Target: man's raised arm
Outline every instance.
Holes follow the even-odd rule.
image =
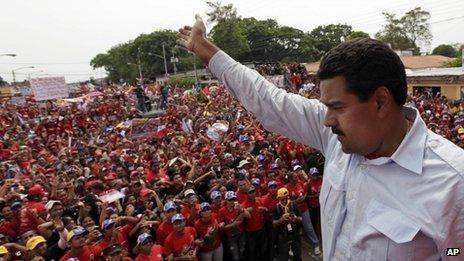
[[[183,28],[179,29],[177,43],[181,47],[187,49],[193,52],[208,65],[212,73],[225,84],[228,89],[241,103],[241,104],[257,118],[267,130],[281,134],[297,141],[308,145],[321,151],[325,154],[328,140],[332,134],[329,129],[323,126],[326,108],[323,104],[316,100],[310,100],[298,95],[287,93],[285,90],[278,88],[266,80],[255,71],[235,61],[206,38],[206,28],[200,16],[196,14],[196,20],[193,27],[187,26]]]

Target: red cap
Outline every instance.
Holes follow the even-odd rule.
[[[41,185],[37,184],[33,185],[30,189],[29,187],[28,193],[28,196],[33,196],[38,195],[43,196],[45,195],[45,191],[43,189]]]
[[[112,172],[108,174],[105,178],[105,180],[109,180],[108,181],[117,179],[117,177],[116,173]]]
[[[93,186],[94,183],[95,185],[96,181],[97,180],[93,179],[88,181],[85,183],[85,188],[88,189]]]

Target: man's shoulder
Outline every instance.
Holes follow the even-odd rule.
[[[455,144],[445,138],[430,131],[429,130],[429,135],[427,141],[426,148],[431,151],[434,155],[438,157],[438,159],[442,161],[442,163],[454,169],[461,178],[464,178],[464,150]]]

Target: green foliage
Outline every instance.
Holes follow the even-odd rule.
[[[432,35],[430,30],[430,26],[428,22],[430,18],[430,13],[418,7],[409,11],[402,17],[398,19],[395,14],[383,13],[386,23],[382,29],[375,36],[377,39],[389,44],[394,49],[404,50],[411,49],[417,54],[419,51],[419,44],[429,45],[432,38]]]
[[[108,73],[109,81],[118,82],[120,78],[130,83],[134,83],[139,76],[138,67],[138,62],[140,57],[140,63],[144,80],[155,80],[157,75],[161,75],[165,73],[163,54],[163,43],[165,47],[168,73],[172,74],[173,70],[173,65],[170,61],[171,56],[175,55],[180,61],[176,65],[179,71],[184,70],[193,70],[193,56],[184,50],[175,49],[176,32],[168,30],[162,30],[147,34],[142,34],[135,39],[122,44],[117,45],[113,47],[105,53],[98,54],[92,59],[90,63],[93,68],[98,68],[103,67]]]
[[[322,25],[317,27],[311,31],[310,36],[314,39],[315,43],[315,47],[323,54],[327,52],[334,47],[345,41],[352,32],[352,28],[350,25],[342,24],[331,24],[327,25]]]
[[[188,89],[192,87],[195,83],[195,77],[191,76],[173,76],[168,80],[168,84],[172,86],[176,85],[180,87],[183,87]]]
[[[352,40],[358,38],[370,38],[370,35],[368,33],[361,31],[353,31],[349,36],[348,34],[347,40]]]
[[[456,57],[459,53],[452,45],[442,44],[433,49],[432,54],[437,55],[441,55],[449,57]]]
[[[448,66],[451,67],[461,67],[463,66],[462,61],[462,54],[460,54],[460,55],[451,61],[445,64]]]

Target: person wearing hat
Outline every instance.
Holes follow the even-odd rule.
[[[163,259],[163,248],[161,245],[153,243],[155,242],[152,236],[148,233],[143,233],[138,236],[137,240],[137,244],[136,248],[138,252],[139,253],[135,259],[135,261],[162,261]]]
[[[218,190],[213,190],[210,195],[211,203],[211,208],[214,216],[217,218],[219,211],[222,207],[223,207],[224,203],[222,200],[222,196],[220,191]]]
[[[86,261],[97,260],[100,258],[102,250],[99,246],[88,244],[86,244],[86,236],[90,233],[82,227],[76,227],[67,234],[67,241],[70,249],[66,252],[64,256],[61,257],[60,261],[65,261],[71,258],[76,258],[80,261]]]
[[[244,218],[246,219],[244,228],[246,236],[247,256],[246,260],[264,260],[265,256],[266,244],[264,227],[265,221],[265,215],[267,210],[260,201],[256,201],[256,188],[253,186],[249,186],[247,193],[247,200],[240,205],[244,210]]]
[[[246,240],[243,232],[243,228],[242,224],[245,216],[245,212],[237,202],[236,192],[232,191],[227,191],[225,198],[225,206],[220,209],[218,216],[219,227],[221,231],[225,234],[224,240],[224,244],[227,248],[226,255],[230,256],[233,261],[241,260],[244,256]]]
[[[266,257],[267,260],[271,260],[275,257],[276,249],[276,231],[273,226],[273,219],[272,212],[273,208],[277,205],[279,201],[277,197],[277,191],[278,185],[276,181],[272,180],[267,183],[268,191],[264,196],[258,198],[258,200],[262,205],[264,207],[268,210],[265,217],[265,228],[267,241],[266,248],[267,246]]]
[[[30,230],[37,230],[37,226],[42,223],[44,223],[47,214],[47,210],[41,198],[45,196],[45,192],[41,185],[36,184],[29,188],[27,197],[28,201],[23,207],[21,211],[20,226],[20,230],[19,228],[20,233]]]
[[[212,206],[207,202],[200,203],[200,218],[195,221],[194,227],[197,232],[199,237],[203,240],[203,243],[199,249],[199,253],[200,261],[206,260],[221,261],[223,260],[223,248],[220,237],[219,232],[219,228],[217,220],[213,214],[212,210]]]
[[[289,250],[291,249],[293,253],[293,260],[301,260],[301,239],[300,232],[302,219],[297,204],[290,200],[289,191],[284,187],[277,190],[277,198],[279,199],[279,203],[273,208],[273,226],[276,228],[277,232],[278,259],[282,261],[289,259]]]
[[[308,180],[306,184],[306,189],[308,193],[307,202],[311,219],[311,223],[313,224],[316,231],[320,231],[320,212],[319,197],[322,185],[322,177],[319,172],[317,168],[313,167],[309,169],[309,176]],[[318,234],[318,235],[320,239],[320,234]]]
[[[239,205],[247,200],[248,190],[248,189],[250,186],[248,179],[245,177],[240,177],[237,182],[237,191],[235,192]]]
[[[156,240],[157,244],[162,245],[164,245],[164,242],[168,235],[172,233],[175,230],[171,221],[173,216],[178,213],[177,212],[177,206],[173,201],[169,201],[164,205],[163,210],[163,216],[164,216],[163,220],[158,227],[156,233]]]
[[[40,236],[35,236],[31,238],[26,242],[26,248],[31,256],[38,256],[47,257],[47,243],[44,237]]]
[[[303,228],[305,233],[308,238],[314,253],[316,256],[321,254],[319,243],[319,240],[313,227],[309,213],[309,208],[307,204],[307,192],[306,188],[305,183],[295,172],[291,172],[287,174],[288,178],[288,182],[285,186],[289,193],[290,200],[294,201],[298,206],[303,222],[302,221]]]
[[[187,259],[196,257],[198,245],[203,244],[202,240],[196,240],[197,236],[197,233],[193,227],[186,227],[186,222],[185,217],[181,214],[176,214],[172,217],[171,221],[174,227],[174,231],[167,237],[163,246],[163,253],[169,261],[175,258]]]
[[[118,244],[111,244],[102,250],[102,255],[105,261],[132,261],[132,259],[131,258],[126,256],[123,247],[122,247]]]
[[[198,199],[198,197],[193,189],[188,189],[184,191],[183,196],[184,194],[184,200],[181,202],[183,203],[180,212],[186,219],[187,224],[193,224],[196,218],[199,211],[199,204],[197,203]]]

